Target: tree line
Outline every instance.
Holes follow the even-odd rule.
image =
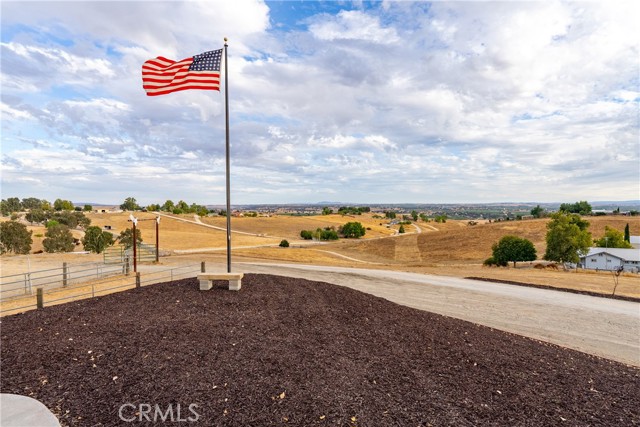
[[[302,230],[300,233],[301,238],[307,240],[314,240],[327,241],[338,240],[340,235],[346,238],[356,238],[363,237],[366,233],[365,227],[359,222],[349,222],[341,226],[337,230],[333,227],[318,228],[315,230]]]
[[[547,222],[546,249],[542,259],[563,263],[579,263],[580,257],[586,255],[590,247],[631,248],[629,224],[625,226],[624,232],[605,226],[604,236],[599,239],[593,239],[591,234],[588,230],[589,222],[582,218],[580,214],[562,211],[551,214],[551,221]],[[511,261],[515,267],[517,262],[533,261],[537,259],[536,250],[532,242],[526,239],[511,235],[506,235],[492,246],[492,256],[484,261],[484,265],[490,266],[494,265],[505,266]]]

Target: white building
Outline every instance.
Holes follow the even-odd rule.
[[[589,249],[588,255],[580,257],[580,266],[585,269],[606,270],[612,271],[616,270],[620,267],[629,272],[640,272],[640,249],[634,247],[633,249],[609,248],[594,247]]]
[[[639,249],[640,247],[640,236],[630,236],[630,244],[634,247],[632,248]]]

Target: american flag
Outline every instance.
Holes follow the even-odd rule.
[[[223,49],[206,52],[180,61],[174,61],[163,57],[147,60],[142,67],[142,74],[143,86],[148,96],[155,96],[188,89],[215,90],[220,90],[220,69]]]

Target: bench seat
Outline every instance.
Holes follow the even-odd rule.
[[[239,291],[241,288],[241,280],[243,277],[244,273],[202,273],[197,276],[200,283],[200,290],[210,290],[213,286],[213,280],[227,280],[229,283],[229,290]]]

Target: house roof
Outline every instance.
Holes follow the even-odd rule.
[[[616,257],[625,261],[640,261],[640,249],[635,248],[633,249],[609,248],[592,247],[587,254],[580,258],[584,258],[601,253],[605,253],[614,257]]]

